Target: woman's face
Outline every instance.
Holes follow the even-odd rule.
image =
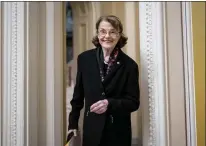
[[[109,50],[113,50],[117,43],[118,43],[120,36],[120,35],[117,29],[114,28],[110,23],[106,21],[101,21],[103,22],[100,22],[98,30],[98,36],[99,42],[102,47],[103,48]]]

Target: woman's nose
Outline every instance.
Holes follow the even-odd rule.
[[[105,37],[109,37],[110,35],[110,33],[108,31],[105,36]]]

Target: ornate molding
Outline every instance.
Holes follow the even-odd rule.
[[[155,113],[154,84],[154,65],[153,44],[153,34],[152,29],[153,31],[152,16],[152,2],[141,2],[139,3],[140,19],[140,49],[141,67],[142,75],[145,75],[141,77],[145,79],[144,81],[140,84],[145,86],[141,88],[147,88],[147,93],[141,96],[145,96],[149,97],[145,100],[147,100],[144,105],[148,104],[146,108],[148,109],[143,109],[143,111],[147,111],[147,113],[143,113],[144,115],[148,114],[148,118],[142,120],[144,124],[148,119],[147,127],[148,128],[143,130],[146,132],[142,132],[147,135],[146,137],[143,135],[144,138],[143,145],[154,146],[156,146],[156,137],[155,132],[156,128],[155,127]]]
[[[149,140],[148,145],[151,146],[156,146],[156,138],[155,133],[156,129],[155,124],[155,107],[154,90],[154,69],[154,61],[153,44],[153,39],[152,41],[153,34],[152,29],[153,31],[152,20],[152,3],[150,2],[146,2],[145,6],[146,10],[146,25],[145,23],[146,31],[146,38],[145,42],[146,48],[145,48],[147,55],[147,61],[148,85],[148,89],[149,107]]]
[[[165,62],[164,57],[165,59],[164,53],[165,49],[164,44],[164,26],[163,28],[164,23],[163,18],[164,20],[163,13],[163,3],[159,2],[155,3],[151,2],[140,2],[139,5],[140,39],[140,60],[141,66],[140,64],[141,78],[140,76],[141,84],[141,88],[143,93],[141,94],[143,107],[143,124],[144,122],[143,131],[143,146],[165,146],[167,141],[166,126],[166,120],[165,111],[166,105],[161,103],[165,103],[166,96],[165,89],[165,78],[164,74],[165,70],[165,65],[164,67]]]
[[[4,44],[3,49],[4,54],[3,55],[4,60],[3,69],[4,67],[3,76],[4,80],[3,85],[3,90],[4,92],[3,99],[3,146],[23,146],[24,142],[24,78],[24,41],[22,41],[24,38],[24,25],[23,27],[24,22],[22,18],[24,18],[24,14],[23,12],[24,6],[22,2],[4,2],[4,10],[3,8],[4,14],[4,27],[3,40]]]
[[[11,55],[11,65],[12,63],[11,70],[11,145],[16,146],[17,144],[17,79],[18,75],[17,68],[17,2],[13,2],[12,5],[12,29],[12,43],[11,50],[12,48]]]
[[[172,103],[168,103],[170,94],[168,90],[175,88],[168,86],[172,84],[167,83],[172,79],[168,77],[169,69],[172,69],[173,66],[167,66],[168,61],[172,61],[167,58],[167,49],[170,49],[171,45],[168,44],[173,41],[167,40],[169,37],[166,31],[170,32],[173,28],[168,26],[166,23],[166,15],[171,9],[174,5],[167,5],[167,10],[165,3],[161,2],[139,2],[140,34],[140,49],[141,63],[140,67],[141,75],[141,93],[143,108],[143,121],[144,125],[143,138],[143,146],[168,146],[173,143],[175,143],[174,138],[175,131],[174,129],[170,131],[171,125],[171,122],[173,127],[176,127],[170,118],[169,109],[171,113],[171,108],[167,107]],[[193,59],[192,44],[191,11],[191,7],[190,3],[182,3],[182,12],[178,12],[176,16],[182,15],[182,20],[178,19],[177,22],[182,21],[184,27],[178,26],[183,29],[183,42],[179,41],[181,47],[183,43],[183,57],[179,56],[179,60],[184,59],[184,68],[182,71],[184,78],[184,82],[185,94],[183,98],[185,98],[186,108],[186,118],[181,118],[186,120],[181,122],[183,124],[187,123],[186,131],[187,139],[187,144],[190,146],[196,146],[196,128],[195,117],[194,72]],[[167,18],[167,23],[174,19]],[[176,30],[173,30],[179,32],[180,28]],[[169,137],[170,138],[174,141],[170,141]],[[184,143],[185,139],[181,142]]]

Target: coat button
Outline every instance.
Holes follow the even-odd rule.
[[[106,93],[102,92],[102,95],[105,96],[105,94]]]

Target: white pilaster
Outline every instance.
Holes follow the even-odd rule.
[[[165,69],[165,62],[164,31],[164,26],[163,7],[163,3],[159,2],[139,2],[139,11],[140,33],[140,60],[141,66],[140,71],[141,99],[143,116],[143,146],[167,146],[167,138],[166,117],[166,100],[165,96],[166,96],[165,88],[166,84]]]
[[[54,121],[55,117],[54,116],[55,113],[54,108],[54,97],[55,99],[54,90],[55,90],[54,87],[54,34],[54,3],[52,2],[47,2],[46,5],[46,100],[47,106],[46,104],[47,122],[47,146],[55,146],[55,140]]]
[[[64,145],[63,140],[63,98],[63,90],[63,65],[64,61],[63,52],[63,28],[62,19],[62,3],[60,2],[46,2],[46,108],[47,130],[46,135],[47,133],[47,146],[60,146]]]
[[[184,68],[185,72],[184,75],[185,87],[185,91],[186,111],[186,115],[187,123],[186,121],[187,129],[187,146],[196,146],[197,144],[196,125],[196,115],[195,96],[195,92],[194,73],[194,64],[193,51],[192,24],[192,13],[191,15],[192,9],[191,2],[182,2],[182,10],[183,38],[183,43],[184,63]]]
[[[183,146],[187,145],[192,146],[196,146],[196,127],[195,106],[194,71],[193,60],[192,43],[191,10],[191,4],[186,2],[184,3],[177,2],[173,3],[165,2],[140,2],[139,7],[140,5],[140,36],[141,70],[141,99],[143,106],[143,121],[144,125],[143,136],[143,145],[160,146],[180,145]]]
[[[3,36],[3,76],[3,130],[3,136],[2,140],[3,146],[24,146],[24,132],[25,128],[24,111],[24,86],[25,88],[24,79],[25,66],[24,62],[25,58],[24,48],[25,50],[24,41],[24,2],[4,2],[3,5],[3,31],[4,29]]]
[[[25,109],[26,128],[26,136],[25,145],[23,146],[37,146],[38,144],[38,123],[40,120],[40,118],[38,114],[39,106],[38,104],[40,103],[39,98],[40,100],[39,93],[39,75],[41,71],[40,72],[39,66],[40,62],[39,51],[39,22],[40,24],[39,17],[39,2],[25,2],[26,7],[25,12],[26,10],[25,16],[26,14],[26,25],[24,28],[26,32],[26,36],[27,40],[25,38],[26,51],[25,49],[26,57],[25,61],[26,67],[25,65],[26,71],[25,84],[25,100],[26,102],[25,107],[26,111]]]

